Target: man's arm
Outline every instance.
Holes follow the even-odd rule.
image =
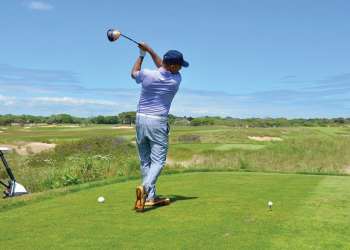
[[[131,74],[131,76],[134,80],[136,77],[137,72],[141,70],[142,63],[144,58],[145,57],[140,55],[137,59],[132,69]]]
[[[142,44],[138,47],[141,49],[149,53],[151,56],[153,60],[153,61],[158,68],[160,68],[162,65],[162,60],[158,55],[150,46],[145,43],[140,43]]]

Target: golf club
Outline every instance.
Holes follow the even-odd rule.
[[[140,43],[129,37],[123,34],[119,31],[114,29],[109,29],[107,32],[107,36],[110,42],[113,42],[119,39],[120,35],[121,36],[129,40],[130,41],[131,41],[139,46],[141,45]]]
[[[10,148],[2,147],[0,147],[0,157],[7,173],[10,179],[7,184],[0,180],[0,184],[4,186],[6,188],[4,192],[4,198],[17,196],[26,194],[28,193],[24,186],[18,183],[12,171],[5,158],[4,153],[10,152],[11,150]]]

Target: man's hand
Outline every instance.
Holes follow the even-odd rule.
[[[143,42],[141,42],[139,46],[140,49],[145,51],[149,53],[151,56],[155,64],[158,68],[162,66],[162,59],[158,56],[156,52],[154,52],[152,48],[147,44]]]
[[[150,53],[152,52],[152,50],[150,46],[143,42],[142,41],[138,47],[142,50],[147,52]]]

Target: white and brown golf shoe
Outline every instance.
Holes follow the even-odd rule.
[[[141,185],[136,188],[136,199],[134,208],[136,211],[137,212],[143,212],[144,210],[145,205],[146,197],[147,196],[145,191],[144,186]]]
[[[169,205],[171,201],[170,202],[170,198],[165,198],[157,197],[153,199],[147,199],[145,203],[146,208],[147,207],[158,206]]]

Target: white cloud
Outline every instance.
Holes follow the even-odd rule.
[[[11,106],[15,104],[16,98],[14,97],[10,97],[4,96],[0,94],[0,105],[9,106]]]
[[[28,6],[31,10],[42,11],[49,11],[53,9],[54,8],[51,4],[39,1],[34,1],[30,2]]]

